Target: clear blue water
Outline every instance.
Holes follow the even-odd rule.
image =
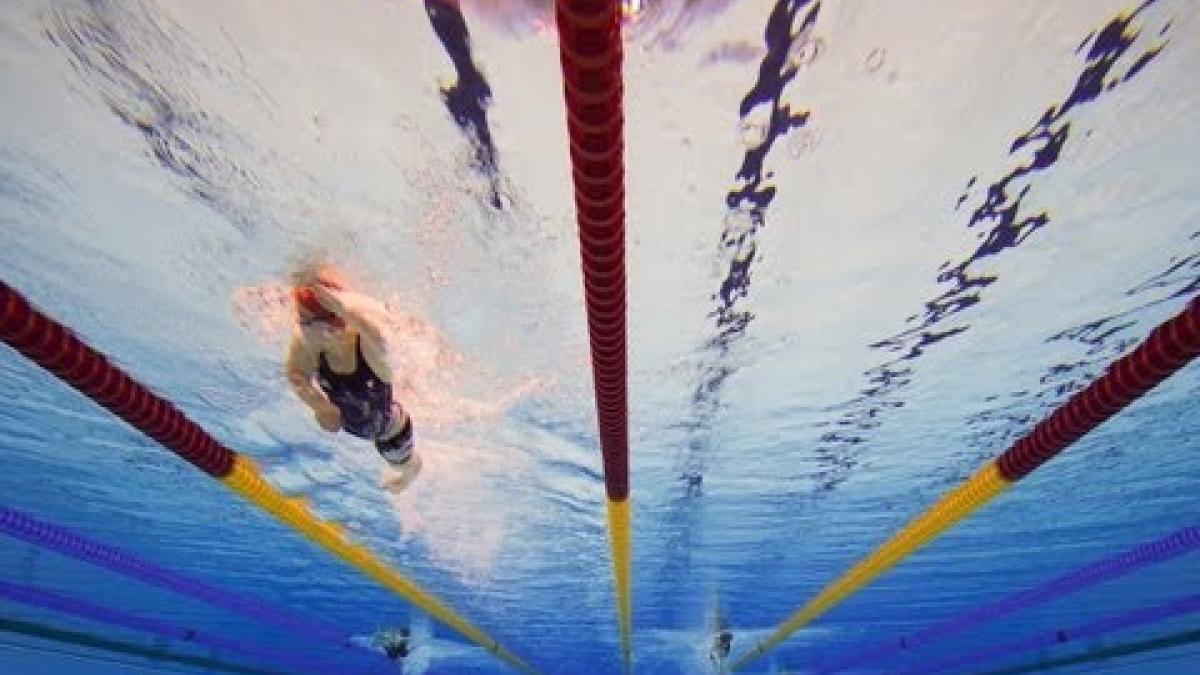
[[[1200,291],[1200,127],[1195,122],[1200,31],[1195,3],[1169,1],[787,3],[662,0],[631,5],[626,41],[634,643],[637,673],[705,673],[714,607],[733,625],[735,654],[759,640],[822,587],[1017,437]],[[3,279],[178,406],[227,445],[256,459],[276,488],[297,495],[544,673],[620,673],[556,44],[545,2],[464,2],[460,11],[408,1],[198,3],[8,0],[0,9],[0,266]],[[0,501],[179,572],[334,623],[351,636],[411,623],[418,641],[406,673],[505,673],[503,665],[239,499],[5,347],[0,356]],[[1200,370],[1193,364],[996,501],[752,665],[748,673],[800,673],[1198,521]],[[389,308],[402,395],[417,421],[427,473],[398,499],[380,490],[378,456],[361,442],[318,432],[279,374],[288,326],[283,291],[290,269],[307,259],[325,258]],[[0,579],[297,653],[320,653],[305,638],[0,537]],[[1002,620],[863,672],[890,672],[1166,601],[1200,588],[1200,559],[1194,553]],[[0,672],[113,673],[202,670],[0,631]],[[0,617],[259,667],[235,656],[0,601]],[[1185,645],[1061,668],[1058,672],[1191,673],[1200,665],[1200,645]],[[1194,615],[983,665],[978,670],[1081,654],[1200,628]]]

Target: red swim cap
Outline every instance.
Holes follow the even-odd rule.
[[[334,314],[320,303],[314,291],[311,287],[295,287],[292,292],[294,300],[298,308],[309,315],[314,319],[323,320],[335,318]]]

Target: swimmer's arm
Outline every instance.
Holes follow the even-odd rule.
[[[317,284],[312,287],[317,298],[323,306],[343,320],[361,336],[382,348],[384,341],[383,335],[378,325],[360,297],[351,292],[333,289],[323,284]]]
[[[284,370],[288,380],[294,392],[311,408],[316,411],[330,404],[324,395],[314,384],[312,378],[317,369],[317,364],[311,353],[298,338],[293,337],[288,349]]]

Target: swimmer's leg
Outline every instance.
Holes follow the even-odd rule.
[[[381,486],[391,492],[396,493],[404,490],[414,481],[421,470],[423,465],[419,455],[415,455],[402,467],[386,467],[382,470],[381,479]]]
[[[384,470],[383,485],[393,491],[403,490],[415,479],[421,468],[421,461],[414,448],[413,428],[411,420],[398,404],[393,404],[394,413],[392,422],[376,442],[376,447],[382,457],[388,464],[391,470]]]

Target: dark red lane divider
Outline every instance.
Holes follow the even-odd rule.
[[[1200,354],[1200,296],[1197,296],[1181,313],[1154,329],[1143,343],[1130,353],[1110,365],[1106,373],[1085,389],[1077,393],[1033,429],[1004,452],[996,461],[1003,478],[1011,482],[1019,480],[1181,368]]]
[[[0,281],[0,339],[71,386],[210,475],[221,478],[230,474],[235,453],[222,445],[168,402],[134,380],[105,357],[85,344],[62,325],[44,315],[5,282]]]
[[[611,501],[625,501],[629,490],[628,463],[625,255],[622,50],[620,8],[617,0],[557,0],[556,13],[567,110],[569,136],[593,368],[595,394],[607,496]]]

